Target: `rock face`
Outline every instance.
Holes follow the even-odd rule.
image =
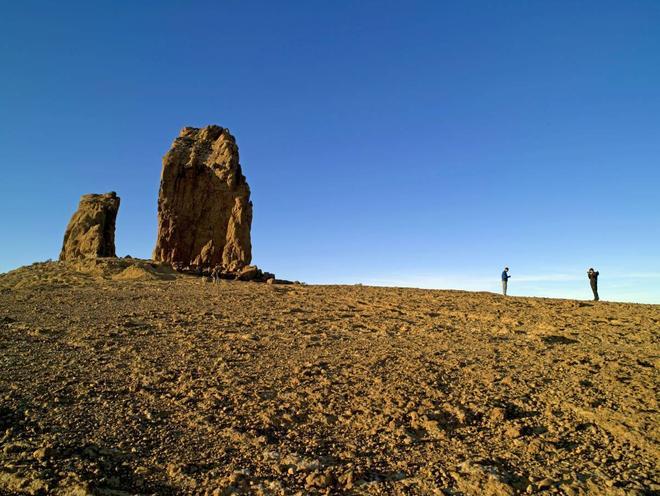
[[[200,267],[212,267],[219,266],[228,271],[238,271],[251,262],[251,243],[250,232],[252,217],[252,204],[250,200],[250,189],[241,169],[237,145],[234,138],[227,129],[213,125],[201,129],[185,127],[164,157],[158,203],[158,234],[153,260]]]
[[[67,227],[59,260],[71,260],[84,258],[115,257],[115,222],[121,199],[113,192],[102,194],[88,194],[82,196],[77,210],[72,217]]]

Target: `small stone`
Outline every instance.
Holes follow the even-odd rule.
[[[308,488],[315,487],[324,488],[330,485],[330,479],[327,475],[316,472],[312,472],[306,477],[305,481]]]
[[[171,464],[173,463],[167,465],[167,472],[168,476],[173,477],[177,475],[181,472],[181,467],[175,464]]]
[[[505,434],[508,437],[513,438],[517,438],[521,436],[522,436],[522,429],[520,426],[516,425],[511,425],[506,429]]]
[[[493,408],[490,414],[490,421],[493,423],[500,423],[506,420],[506,411],[504,408],[496,407],[497,408]]]
[[[49,458],[51,458],[54,454],[55,450],[51,447],[43,447],[38,449],[33,452],[33,457],[38,460],[43,460]]]
[[[554,486],[554,482],[552,479],[546,478],[545,478],[538,483],[538,488],[541,489],[548,489]]]

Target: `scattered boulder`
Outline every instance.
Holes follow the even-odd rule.
[[[226,271],[237,273],[251,262],[251,243],[250,232],[252,217],[252,206],[249,187],[240,167],[238,148],[234,138],[227,129],[214,125],[203,128],[186,127],[182,130],[170,149],[164,157],[158,203],[158,236],[152,259],[183,266],[211,268],[220,265]]]
[[[115,222],[121,199],[113,192],[102,194],[86,194],[81,197],[78,208],[72,217],[67,227],[64,237],[62,249],[60,255],[60,260],[72,260],[84,258],[115,257]]]
[[[249,281],[261,279],[263,277],[263,273],[258,267],[250,265],[251,266],[246,266],[240,270],[238,274],[237,279],[245,281]]]
[[[247,266],[242,269],[236,274],[234,278],[238,280],[245,281],[262,282],[277,281],[273,273],[263,271],[256,266]],[[273,285],[273,282],[269,283]]]

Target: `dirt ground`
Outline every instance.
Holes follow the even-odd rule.
[[[599,494],[608,495],[649,495],[658,493],[658,387],[660,306],[501,296],[489,293],[347,286],[273,285],[224,281],[215,285],[197,277],[174,275],[158,267],[120,262],[84,271],[61,263],[37,264],[0,276],[0,494],[120,494],[427,495]]]

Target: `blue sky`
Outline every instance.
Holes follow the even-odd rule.
[[[315,283],[363,283],[497,291],[502,266],[511,267],[510,294],[579,298],[591,297],[585,271],[590,265],[600,270],[602,299],[660,303],[660,2],[654,0],[557,2],[313,1],[294,2],[219,1],[209,2],[3,2],[0,18],[0,272],[59,255],[63,232],[81,194],[116,190],[122,199],[117,226],[117,254],[149,258],[155,242],[157,197],[162,157],[182,127],[218,124],[229,128],[238,140],[243,168],[252,189],[254,263],[283,277]]]

